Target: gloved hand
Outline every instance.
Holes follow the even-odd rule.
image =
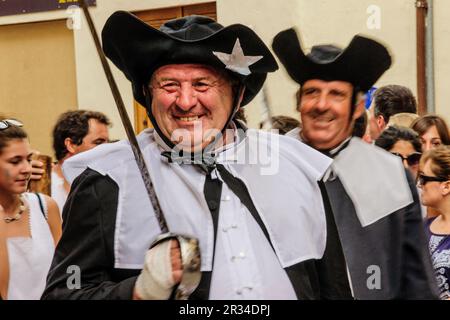
[[[136,282],[134,292],[134,299],[153,300],[165,300],[169,298],[173,290],[174,286],[178,284],[182,278],[182,267],[181,254],[179,244],[175,238],[167,241],[163,241],[147,251],[143,269]]]

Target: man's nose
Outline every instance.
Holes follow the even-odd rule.
[[[177,106],[182,110],[187,111],[193,108],[197,103],[197,93],[193,88],[191,85],[182,85],[180,89],[179,94],[176,101]]]
[[[321,93],[317,98],[315,106],[317,110],[323,111],[328,109],[328,101],[326,93]]]

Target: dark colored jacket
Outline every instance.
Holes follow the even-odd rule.
[[[362,227],[359,221],[353,204],[345,190],[339,178],[325,183],[326,188],[333,214],[328,216],[334,218],[333,224],[337,227],[345,258],[346,263],[348,267],[355,299],[437,299],[436,281],[432,267],[424,232],[420,203],[414,182],[409,172],[407,172],[408,183],[414,202],[406,206],[370,225]],[[375,277],[380,276],[379,287]]]
[[[52,265],[47,280],[47,286],[41,299],[131,299],[135,282],[141,270],[131,269],[127,270],[114,268],[114,238],[118,193],[118,185],[110,178],[88,168],[75,180],[63,211],[63,235],[56,249]],[[341,271],[336,268],[336,262],[341,260],[333,257],[341,250],[336,241],[330,241],[330,232],[327,242],[331,244],[326,249],[325,256],[320,260],[308,260],[292,266],[285,269],[299,299],[347,299],[351,298],[344,270],[340,264]],[[211,274],[206,272],[202,276],[202,280],[197,290],[191,295],[191,299],[208,299]],[[80,288],[71,289],[67,284],[74,284],[74,273],[68,272],[69,267],[74,265],[79,267],[81,279]]]

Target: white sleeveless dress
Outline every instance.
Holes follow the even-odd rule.
[[[33,193],[25,193],[24,196],[30,207],[29,222],[31,238],[25,237],[16,237],[7,239],[7,246],[9,261],[9,280],[7,300],[36,300],[40,298],[45,288],[47,274],[49,270],[55,249],[53,238],[47,220],[47,208],[45,198],[41,197],[44,208],[45,217],[39,205],[37,195]]]

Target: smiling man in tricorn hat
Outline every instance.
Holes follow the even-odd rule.
[[[363,93],[367,91],[391,65],[391,57],[386,48],[374,40],[356,35],[346,49],[341,49],[333,45],[314,46],[309,54],[304,53],[295,30],[289,29],[279,33],[274,39],[272,47],[292,79],[300,85],[298,109],[301,113],[302,129],[296,129],[287,134],[306,143],[333,158],[333,163],[323,180],[322,189],[326,203],[328,228],[327,251],[335,252],[335,257],[341,257],[340,261],[335,261],[336,281],[347,285],[355,299],[427,299],[436,297],[436,284],[433,276],[423,231],[420,206],[414,182],[409,173],[405,171],[399,158],[351,136],[354,122],[364,111]]]
[[[300,142],[273,134],[242,128],[233,119],[238,109],[251,101],[261,88],[268,72],[276,71],[277,65],[271,53],[254,31],[240,24],[224,27],[207,17],[191,16],[170,21],[157,30],[127,12],[116,12],[107,21],[102,34],[104,52],[132,83],[134,96],[146,109],[154,127],[143,132],[137,138],[149,170],[161,208],[170,231],[198,239],[201,256],[201,282],[190,297],[204,299],[273,299],[320,298],[333,289],[334,281],[319,280],[316,265],[324,254],[326,235],[325,213],[318,183],[331,162],[329,158]],[[65,162],[64,172],[73,183],[64,214],[65,228],[50,271],[44,298],[49,299],[83,298],[102,299],[168,299],[189,270],[182,269],[182,257],[176,240],[164,241],[148,249],[161,231],[127,140],[100,147]],[[81,280],[78,288],[69,289],[68,266],[79,265]]]

